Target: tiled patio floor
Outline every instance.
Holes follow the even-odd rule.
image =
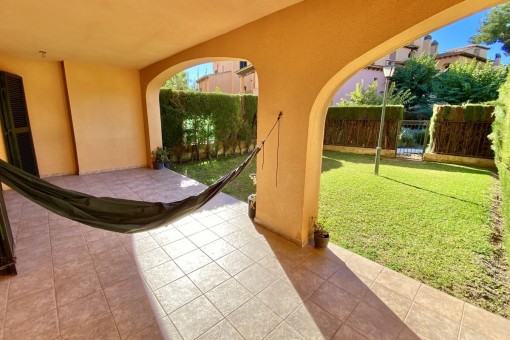
[[[9,190],[5,195],[11,224],[15,235],[18,276],[0,278],[0,331],[4,339],[190,339],[304,339],[365,339],[415,339],[419,338],[442,339],[510,339],[510,321],[477,308],[333,245],[326,251],[317,251],[311,247],[300,248],[264,229],[255,226],[246,215],[247,205],[221,193],[206,209],[171,225],[143,234],[121,235],[92,228],[55,216]],[[204,186],[172,172],[137,169],[90,175],[52,178],[54,184],[100,196],[110,196],[157,201],[172,201],[201,190]]]

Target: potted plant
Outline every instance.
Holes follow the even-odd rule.
[[[324,229],[324,224],[323,226],[322,222],[318,221],[316,217],[312,217],[313,228],[314,232],[314,240],[315,248],[322,249],[326,248],[329,242],[329,232]]]
[[[248,215],[252,220],[255,216],[256,212],[256,194],[252,194],[248,196]],[[256,185],[256,174],[250,174],[249,176],[253,182],[254,185]]]
[[[164,168],[164,163],[169,160],[168,159],[167,153],[165,149],[161,147],[157,147],[152,153],[154,164],[154,168],[158,170],[160,170]]]

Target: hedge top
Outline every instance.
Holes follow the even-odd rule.
[[[433,112],[432,120],[437,122],[442,121],[467,122],[493,121],[494,106],[487,104],[467,104],[462,106],[450,105],[434,105]]]
[[[365,105],[366,106],[349,106],[329,107],[327,114],[327,120],[381,120],[382,106],[380,105],[369,106]],[[401,105],[387,105],[385,112],[385,120],[402,120],[404,112],[404,107]]]

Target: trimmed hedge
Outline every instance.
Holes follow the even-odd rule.
[[[507,262],[510,266],[510,73],[506,81],[499,90],[499,97],[494,114],[495,118],[492,127],[493,131],[490,137],[493,143],[493,147],[495,154],[495,161],[498,171],[502,194],[502,209],[505,225],[503,233],[504,237],[504,248]]]
[[[450,105],[434,105],[433,111],[433,115],[430,122],[447,121],[466,122],[493,121],[494,105],[482,104],[467,104],[462,106]]]
[[[237,151],[241,152],[243,148],[249,148],[256,138],[257,97],[250,95],[235,95],[215,93],[173,91],[169,89],[161,89],[160,94],[160,102],[163,146],[168,147],[173,156],[180,161],[184,153],[191,152],[193,157],[200,159],[200,151],[205,150],[206,157],[217,156],[222,149],[223,154]]]
[[[429,131],[430,131],[430,146],[429,151],[433,153],[444,154],[468,157],[485,158],[493,158],[494,154],[491,147],[491,141],[487,138],[491,131],[491,126],[493,119],[494,105],[478,104],[467,104],[463,106],[449,105],[434,105]]]
[[[377,145],[382,110],[382,106],[341,106],[337,107],[330,107],[327,113],[324,136],[324,144],[354,147],[375,148]],[[403,119],[404,107],[397,105],[386,106],[382,145],[383,149],[395,149],[398,131],[399,121]]]
[[[382,107],[381,105],[375,105],[373,106],[366,105],[362,106],[348,106],[328,107],[327,120],[375,120],[380,121],[381,117]],[[385,112],[385,120],[403,120],[404,107],[400,105],[387,105]]]

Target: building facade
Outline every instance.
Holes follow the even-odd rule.
[[[214,73],[202,76],[196,80],[200,92],[217,92],[233,94],[249,94],[258,95],[258,79],[257,74],[252,64],[246,61],[221,61],[213,63],[213,71]]]
[[[356,73],[343,84],[338,90],[331,101],[331,105],[335,105],[343,99],[349,100],[349,94],[355,90],[357,84],[363,82],[366,86],[375,81],[378,83],[378,91],[382,93],[384,89],[385,79],[382,70],[388,59],[398,64],[402,65],[414,55],[424,55],[435,56],[438,69],[447,69],[449,65],[459,60],[469,61],[474,59],[484,63],[488,61],[487,54],[489,48],[481,45],[471,45],[454,49],[438,54],[439,43],[428,35],[402,47],[395,51],[380,58]],[[246,93],[258,95],[258,79],[256,71],[251,63],[244,61],[221,61],[213,63],[213,73],[201,77],[196,81],[201,92],[218,92],[234,94],[241,94]],[[493,65],[499,65],[502,57],[497,53]]]

